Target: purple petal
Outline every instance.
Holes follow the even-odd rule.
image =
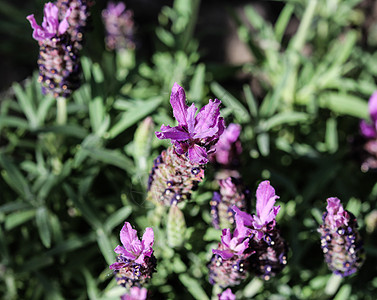
[[[142,254],[134,261],[139,264],[144,264],[145,256],[147,255]]]
[[[108,267],[113,270],[118,270],[124,267],[125,264],[121,262],[116,262],[112,264]]]
[[[173,127],[162,125],[160,130],[162,131],[160,132],[155,131],[157,138],[162,139],[168,139],[180,141],[188,140],[189,139],[189,135],[181,126]]]
[[[196,122],[195,118],[195,114],[197,110],[194,103],[188,108],[187,113],[187,124],[189,133],[193,134],[195,129],[195,122]]]
[[[237,255],[239,255],[243,254],[245,250],[249,247],[249,238],[246,239],[241,243],[236,246],[237,247],[232,248],[233,251],[236,252]]]
[[[235,213],[235,219],[237,223],[237,228],[239,223],[247,226],[251,226],[252,224],[252,216],[247,213],[242,211],[236,206],[232,206],[232,209]]]
[[[332,228],[332,229],[336,230],[338,228],[345,225],[346,227],[348,224],[349,218],[349,214],[344,209],[339,199],[335,197],[332,197],[327,199],[328,204],[326,209],[328,213],[326,217],[326,220]]]
[[[373,125],[368,124],[365,120],[361,120],[360,125],[360,131],[362,135],[366,138],[375,138],[377,134],[376,129],[373,123]]]
[[[368,107],[371,118],[373,123],[376,123],[377,121],[377,91],[375,91],[370,98],[368,102]]]
[[[264,181],[259,184],[256,194],[257,201],[256,206],[257,215],[262,223],[265,224],[269,222],[271,217],[270,212],[272,209],[276,201],[279,197],[275,195],[275,191],[273,187],[271,186],[269,181]]]
[[[228,228],[222,230],[222,236],[221,238],[222,244],[228,247],[229,247],[229,246],[231,242],[232,237],[230,231],[230,229]]]
[[[186,121],[187,111],[188,108],[185,102],[186,100],[184,89],[176,83],[174,83],[171,94],[170,101],[171,105],[173,109],[173,113],[175,118],[181,126],[187,125],[187,119]]]
[[[206,148],[198,146],[197,144],[194,144],[190,146],[188,150],[188,156],[191,162],[199,164],[206,164],[208,161]]]
[[[42,24],[42,28],[49,33],[52,34],[56,35],[58,29],[59,23],[59,10],[53,3],[49,2],[45,4],[44,9],[44,16]]]
[[[217,99],[208,101],[210,102],[201,109],[196,117],[195,134],[195,138],[203,138],[212,136],[219,130],[218,126],[220,113],[219,108],[221,101]]]
[[[69,26],[68,19],[71,14],[71,13],[73,9],[71,6],[67,11],[63,19],[60,23],[58,29],[58,33],[61,35],[65,33],[68,30]]]
[[[230,288],[226,289],[222,294],[218,294],[219,300],[236,300],[236,297],[232,292]]]
[[[136,258],[136,257],[132,252],[128,251],[123,247],[118,245],[114,250],[114,252],[123,256],[127,258],[127,259],[131,259],[132,260]]]
[[[125,224],[122,229],[120,233],[120,238],[123,245],[126,251],[130,253],[132,253],[137,256],[141,253],[142,249],[142,245],[140,240],[138,239],[136,230],[132,228],[131,224],[127,222],[125,222]]]
[[[234,253],[232,251],[228,250],[224,250],[212,249],[212,251],[214,254],[218,254],[219,255],[224,259],[226,260],[234,256]]]
[[[153,251],[152,247],[154,242],[154,233],[152,228],[148,227],[149,228],[146,228],[145,232],[143,235],[142,240],[143,250],[143,254],[150,257]]]

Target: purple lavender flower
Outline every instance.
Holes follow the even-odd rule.
[[[363,251],[362,242],[357,229],[357,221],[353,214],[344,209],[338,198],[333,197],[327,199],[327,211],[322,215],[323,223],[318,230],[321,235],[321,246],[324,253],[326,263],[331,271],[343,277],[348,276],[356,272],[361,266],[363,262]]]
[[[40,47],[38,63],[40,76],[39,80],[42,84],[42,90],[44,93],[51,92],[56,97],[68,97],[79,85],[80,68],[77,50],[72,43],[68,34],[70,26],[69,19],[72,13],[71,7],[65,11],[61,18],[59,18],[60,12],[58,6],[50,2],[44,6],[44,16],[42,26],[38,25],[33,15],[29,15],[27,19],[30,23],[33,30],[33,38],[37,40]]]
[[[213,100],[209,100],[209,104],[205,105],[195,117],[197,109],[193,103],[189,108],[185,103],[185,92],[176,82],[173,87],[170,100],[173,110],[174,117],[178,122],[178,126],[173,127],[162,125],[161,132],[156,132],[156,136],[160,139],[170,139],[175,148],[176,152],[181,155],[187,153],[188,157],[193,163],[204,164],[208,162],[208,155],[214,151],[209,148],[216,143],[223,132],[225,127],[224,121],[220,114],[219,108],[221,101],[217,99]]]
[[[161,139],[171,139],[173,146],[162,152],[160,156],[156,159],[148,180],[148,200],[167,206],[174,205],[183,200],[190,198],[192,192],[204,178],[204,166],[208,161],[207,155],[211,153],[210,147],[215,144],[224,130],[224,121],[219,115],[220,100],[212,101],[201,109],[199,113],[195,116],[196,109],[193,104],[189,109],[185,103],[185,93],[182,87],[175,83],[172,89],[170,100],[173,110],[174,115],[178,122],[178,126],[174,127],[162,125],[161,132],[156,132],[156,136]]]
[[[240,180],[232,177],[227,178],[218,180],[219,186],[219,191],[214,192],[213,197],[210,203],[211,207],[212,223],[216,229],[225,228],[233,228],[235,222],[234,217],[234,211],[231,209],[234,205],[241,210],[246,210],[246,202],[249,200],[250,196],[249,190],[244,187]]]
[[[250,240],[250,247],[256,252],[250,259],[250,270],[265,280],[269,280],[273,276],[280,272],[284,268],[287,263],[287,256],[288,248],[286,242],[281,236],[275,218],[281,206],[273,206],[279,197],[275,193],[275,189],[271,186],[269,181],[263,181],[258,186],[256,194],[257,201],[256,206],[256,215],[250,215],[234,206],[233,209],[236,212],[235,217],[237,224],[241,223],[251,229],[252,237]]]
[[[119,284],[126,287],[138,286],[145,283],[152,275],[155,270],[156,264],[156,260],[153,254],[154,233],[152,228],[147,228],[140,242],[137,236],[137,231],[133,229],[130,223],[126,222],[120,233],[120,238],[123,246],[117,246],[114,250],[118,255],[117,260],[114,264],[110,265],[110,269],[114,270],[118,285]]]
[[[236,300],[236,296],[233,294],[231,289],[229,288],[227,289],[220,294],[218,294],[219,300]]]
[[[147,298],[148,292],[146,288],[140,288],[136,286],[130,288],[130,292],[127,294],[121,296],[121,300],[146,300]]]
[[[242,152],[242,146],[239,137],[241,130],[241,125],[232,123],[224,130],[224,132],[219,139],[217,143],[214,147],[216,152],[211,155],[210,159],[216,162],[223,167],[228,168],[234,168],[238,166],[239,162],[239,157]]]
[[[239,284],[242,280],[246,278],[249,261],[247,260],[254,252],[249,246],[251,231],[249,228],[245,227],[243,223],[238,219],[236,225],[233,235],[231,234],[230,229],[223,229],[222,233],[221,242],[218,246],[218,248],[212,250],[213,254],[211,261],[208,265],[209,271],[209,280],[211,284],[218,284],[222,287],[233,286]]]
[[[106,36],[105,40],[107,48],[111,50],[120,49],[135,49],[134,33],[134,29],[133,12],[130,10],[126,10],[126,5],[122,2],[117,3],[109,2],[107,8],[102,11],[102,17],[105,27],[106,32]]]

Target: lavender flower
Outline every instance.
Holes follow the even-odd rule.
[[[117,282],[119,284],[125,287],[139,286],[145,283],[150,278],[155,270],[156,264],[156,260],[153,254],[153,250],[152,248],[154,240],[153,228],[147,228],[143,236],[141,241],[138,239],[136,230],[132,229],[130,223],[126,222],[120,233],[120,238],[123,246],[117,246],[114,250],[118,255],[117,260],[114,264],[110,265],[110,269],[114,270]]]
[[[59,8],[54,4],[50,2],[45,4],[44,11],[44,16],[42,26],[38,25],[33,14],[27,17],[33,29],[33,38],[38,41],[40,48],[38,63],[40,76],[39,80],[42,84],[42,90],[44,93],[51,92],[56,97],[68,97],[79,85],[79,76],[80,74],[79,59],[77,52],[69,37],[68,32],[70,26],[68,21],[72,13],[72,9],[67,9],[59,20]]]
[[[263,181],[258,186],[256,194],[256,215],[250,215],[245,212],[241,211],[236,207],[232,209],[236,212],[235,219],[239,222],[250,228],[253,234],[250,243],[250,247],[257,253],[250,258],[250,265],[251,269],[256,275],[261,277],[265,280],[269,280],[273,276],[280,272],[284,268],[287,263],[287,254],[288,248],[286,242],[281,236],[275,218],[280,209],[280,206],[273,206],[279,197],[275,193],[275,189],[271,186],[269,181]]]
[[[68,22],[70,25],[67,31],[71,42],[74,48],[81,51],[83,41],[84,33],[88,26],[88,19],[90,15],[89,8],[92,4],[91,1],[83,0],[57,0],[56,5],[59,9],[59,14],[60,18],[68,11],[72,11],[68,18]]]
[[[236,300],[236,296],[233,294],[231,289],[229,288],[227,289],[220,294],[218,294],[219,300]]]
[[[368,107],[370,116],[372,123],[369,123],[364,120],[363,119],[360,123],[360,129],[361,133],[364,137],[369,139],[373,138],[377,138],[377,91],[375,91],[370,98],[368,103]]]
[[[175,148],[175,150],[179,155],[187,154],[191,162],[199,164],[206,164],[208,161],[208,155],[214,151],[209,148],[216,143],[223,132],[225,127],[224,120],[220,115],[219,106],[221,101],[217,99],[213,100],[209,100],[209,104],[205,105],[195,117],[197,109],[193,103],[189,108],[185,103],[185,92],[176,82],[173,87],[170,100],[173,110],[174,117],[178,122],[178,126],[173,127],[162,125],[161,132],[156,132],[156,136],[160,139],[170,139]]]
[[[357,221],[353,214],[344,209],[338,198],[327,198],[327,211],[322,215],[323,223],[318,230],[321,235],[321,246],[325,256],[325,260],[330,270],[343,277],[348,276],[356,272],[363,262],[363,253],[362,242],[357,229]]]
[[[239,165],[239,157],[242,152],[242,146],[239,137],[241,130],[241,126],[238,124],[231,123],[225,130],[214,147],[217,151],[209,157],[214,161],[218,163],[222,168],[227,168],[233,169]]]
[[[121,296],[121,300],[146,300],[148,295],[148,292],[146,288],[140,288],[136,286],[132,287],[131,286],[129,294],[126,294]]]
[[[236,228],[232,236],[230,229],[223,229],[222,233],[221,242],[218,246],[218,248],[212,250],[213,254],[211,261],[208,265],[209,271],[209,280],[211,284],[217,284],[224,288],[230,286],[238,285],[247,275],[248,263],[249,265],[248,259],[254,252],[249,246],[251,231],[250,229],[244,226],[244,224],[237,219]]]
[[[106,32],[106,36],[105,40],[107,48],[111,50],[120,49],[135,49],[134,33],[134,29],[133,12],[130,10],[126,10],[126,5],[122,2],[117,3],[109,2],[107,8],[102,11],[102,17]]]
[[[242,210],[246,210],[246,203],[249,199],[250,195],[249,191],[243,185],[240,180],[232,177],[228,177],[227,179],[221,179],[218,181],[220,187],[219,192],[214,192],[213,197],[210,203],[211,205],[212,224],[216,229],[225,228],[232,228],[235,222],[234,217],[234,212],[231,207],[235,206]]]
[[[197,116],[195,116],[196,109],[193,104],[189,109],[185,103],[185,93],[182,87],[175,83],[172,90],[170,101],[173,108],[173,113],[179,124],[175,127],[162,125],[161,132],[156,132],[156,136],[161,139],[171,139],[173,146],[163,151],[159,157],[154,161],[154,165],[150,173],[148,184],[148,199],[156,203],[168,206],[189,198],[192,192],[204,178],[204,166],[208,161],[207,155],[211,153],[210,147],[217,142],[224,129],[224,121],[219,115],[219,100],[212,101],[201,109]]]

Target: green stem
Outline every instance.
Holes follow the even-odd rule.
[[[60,125],[65,125],[67,121],[67,99],[64,97],[58,97],[57,100],[57,124]]]

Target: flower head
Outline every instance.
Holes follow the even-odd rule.
[[[376,138],[377,136],[377,91],[375,91],[370,98],[368,103],[368,107],[370,116],[370,118],[372,122],[371,124],[363,120],[360,123],[360,130],[362,134],[365,138]]]
[[[219,300],[236,300],[236,298],[235,294],[233,294],[231,289],[229,288],[227,289],[220,294],[218,294]]]
[[[326,221],[329,226],[334,230],[342,226],[347,226],[349,221],[350,217],[347,211],[345,211],[339,199],[335,197],[332,197],[327,199],[327,210]]]
[[[56,5],[50,2],[47,2],[44,7],[44,15],[43,19],[42,26],[38,25],[33,14],[27,16],[27,21],[28,19],[33,29],[33,38],[38,41],[42,41],[53,38],[53,37],[62,35],[68,30],[69,24],[67,20],[73,10],[68,9],[63,19],[59,22],[59,11]]]
[[[185,93],[182,87],[175,83],[173,87],[170,100],[173,110],[174,117],[178,122],[178,126],[173,127],[162,125],[161,132],[156,132],[156,136],[160,139],[171,139],[172,143],[175,147],[177,154],[187,154],[189,158],[193,163],[206,164],[208,161],[208,154],[212,152],[209,150],[210,146],[216,143],[223,132],[225,127],[223,118],[220,115],[219,108],[221,101],[217,99],[213,100],[209,100],[209,104],[205,105],[196,116],[197,109],[193,103],[189,108],[185,102],[186,98]]]

